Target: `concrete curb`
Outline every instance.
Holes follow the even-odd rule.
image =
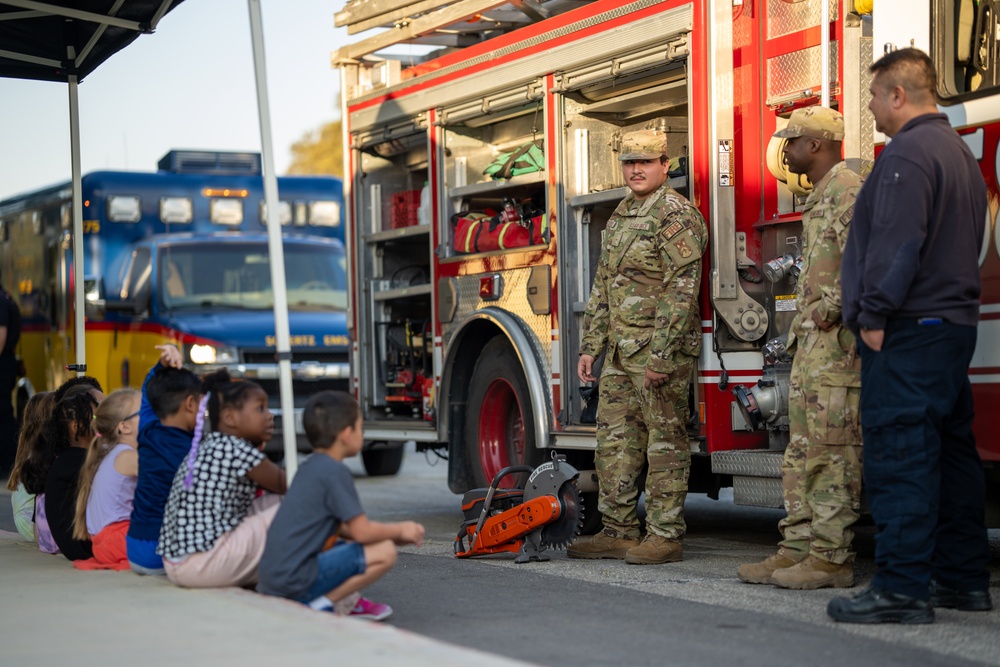
[[[186,664],[224,664],[238,660],[241,667],[249,665],[403,665],[421,667],[509,667],[528,664],[440,642],[389,625],[339,617],[312,611],[298,604],[240,589],[185,590],[173,586],[162,577],[142,577],[129,572],[77,572],[64,557],[43,554],[15,533],[0,531],[0,589],[4,594],[4,621],[0,626],[5,664],[47,665],[156,666],[173,667]],[[442,618],[440,622],[455,622],[454,618]]]

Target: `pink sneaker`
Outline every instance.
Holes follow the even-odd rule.
[[[332,611],[339,616],[345,617],[350,615],[360,599],[360,593],[355,592],[334,603]]]
[[[377,621],[381,621],[386,619],[392,615],[393,611],[389,605],[371,601],[361,596],[349,615],[352,618],[356,618]]]

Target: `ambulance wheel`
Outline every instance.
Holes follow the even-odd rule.
[[[366,472],[370,476],[389,476],[397,474],[401,466],[404,453],[404,444],[400,442],[377,442],[368,444],[361,452],[362,462]]]
[[[511,465],[537,466],[542,462],[544,452],[536,448],[533,413],[527,381],[518,358],[512,347],[504,337],[498,336],[485,345],[475,366],[468,397],[465,432],[467,458],[476,487],[487,487],[500,470]],[[523,476],[509,475],[500,484],[501,488],[517,487]]]

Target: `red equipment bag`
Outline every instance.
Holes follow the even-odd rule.
[[[503,216],[487,209],[481,212],[463,212],[455,215],[452,220],[454,229],[454,243],[456,252],[465,253],[486,252],[546,244],[545,234],[547,226],[547,220],[544,214],[529,218],[525,223],[518,221],[502,222]]]

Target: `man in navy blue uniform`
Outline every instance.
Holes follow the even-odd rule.
[[[0,399],[0,463],[0,474],[8,474],[13,467],[17,446],[17,425],[11,396],[18,379],[18,362],[15,351],[20,336],[21,320],[19,308],[9,293],[0,286]]]
[[[870,587],[853,598],[833,598],[826,611],[836,621],[862,623],[931,623],[935,606],[982,612],[992,608],[989,592],[989,546],[985,523],[985,480],[973,433],[973,399],[967,371],[976,345],[980,290],[979,253],[982,246],[987,207],[986,186],[974,156],[936,107],[936,72],[928,55],[909,47],[888,54],[872,65],[871,108],[878,130],[891,137],[858,195],[842,268],[843,319],[858,337],[862,363],[861,417],[865,447],[864,476],[869,506],[876,525],[876,573]]]

